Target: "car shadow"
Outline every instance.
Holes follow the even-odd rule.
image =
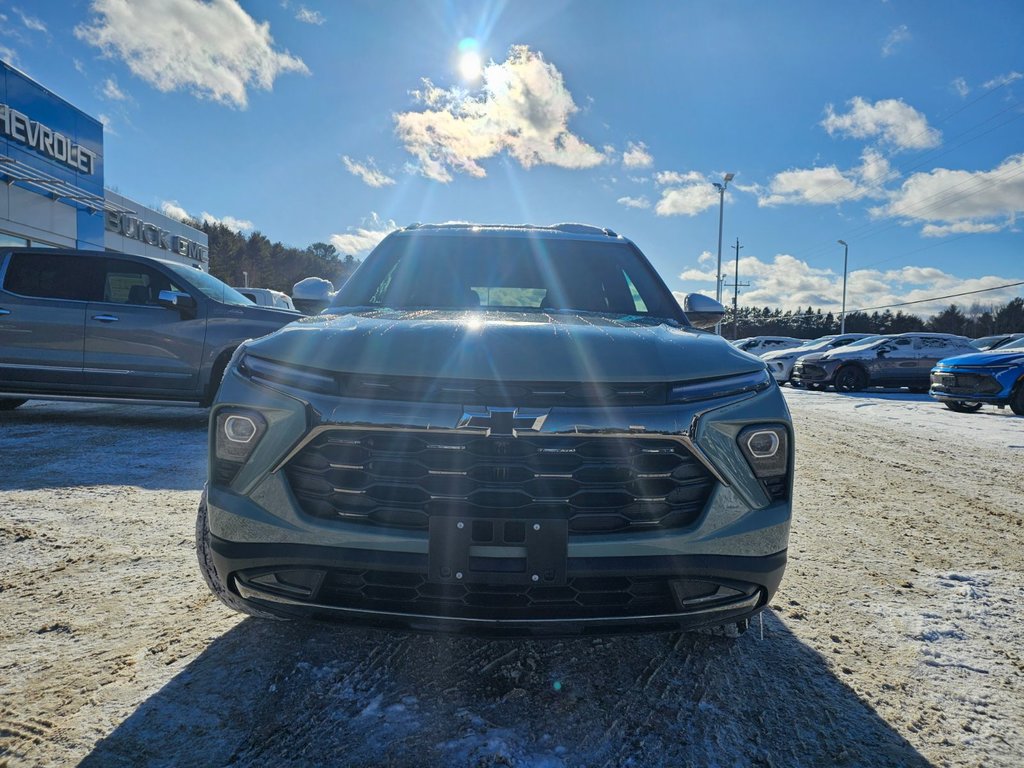
[[[822,656],[796,638],[781,620],[769,611],[761,640],[756,627],[736,641],[693,634],[547,640],[499,640],[397,633],[332,625],[245,620],[219,638],[96,745],[80,766],[274,765],[417,766],[564,766],[797,765],[924,766],[930,763],[832,672]]]
[[[149,489],[200,490],[206,478],[206,436],[208,413],[207,409],[132,405],[31,401],[15,410],[0,413],[0,490],[30,490],[115,484],[136,486]]]

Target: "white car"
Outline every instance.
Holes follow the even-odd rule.
[[[262,288],[240,287],[234,287],[234,289],[260,306],[266,306],[296,311],[296,308],[288,295],[282,292],[271,289]]]
[[[756,336],[732,341],[733,345],[742,350],[757,356],[761,356],[765,353],[794,348],[804,344],[806,340],[791,337],[773,336]]]
[[[850,345],[871,335],[860,333],[850,333],[852,334],[831,335],[808,341],[800,347],[771,352],[761,355],[777,382],[783,384],[789,381],[793,368],[798,359],[807,354],[822,353],[837,348]]]

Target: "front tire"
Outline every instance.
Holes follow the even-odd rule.
[[[1024,379],[1018,383],[1018,384],[1009,404],[1013,413],[1019,416],[1024,416]]]
[[[286,618],[257,608],[247,603],[227,588],[216,571],[209,542],[210,538],[208,519],[207,492],[204,488],[198,510],[196,522],[196,552],[200,570],[209,589],[220,601],[233,610],[251,616],[265,619],[286,620]]]
[[[0,411],[10,411],[15,409],[27,402],[27,399],[3,398],[0,401]]]
[[[862,390],[868,385],[868,378],[865,372],[860,368],[856,366],[847,366],[837,371],[834,381],[834,386],[837,392],[857,392]]]
[[[960,413],[973,413],[979,411],[983,404],[979,402],[957,401],[944,401],[945,406],[952,411]]]

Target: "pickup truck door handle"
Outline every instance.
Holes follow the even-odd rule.
[[[10,310],[0,308],[0,316],[4,316],[9,315],[11,314]]]
[[[107,323],[112,322],[118,321],[119,319],[116,315],[108,314],[101,314],[99,315],[95,315],[92,319]]]

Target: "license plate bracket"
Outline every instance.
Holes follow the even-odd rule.
[[[550,519],[530,520],[511,518],[488,518],[433,515],[429,521],[428,579],[435,583],[557,586],[564,585],[566,580],[568,531],[567,521]]]

